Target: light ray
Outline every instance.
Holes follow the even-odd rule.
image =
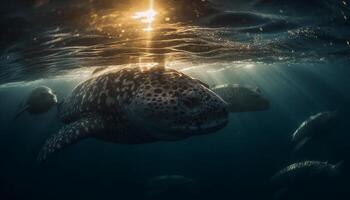
[[[142,23],[146,23],[147,25],[147,27],[142,30],[147,31],[151,31],[153,30],[152,25],[153,21],[154,23],[155,18],[158,13],[154,10],[154,0],[150,0],[150,5],[148,10],[140,12],[136,12],[132,17],[133,19],[137,19],[141,21]]]

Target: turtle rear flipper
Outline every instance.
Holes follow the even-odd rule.
[[[86,137],[92,136],[104,130],[107,125],[109,124],[105,118],[101,116],[91,115],[82,118],[72,123],[67,125],[60,129],[58,133],[52,136],[46,141],[39,154],[37,159],[41,162],[46,160],[51,155],[58,152],[68,146],[76,143],[83,139],[88,138]]]

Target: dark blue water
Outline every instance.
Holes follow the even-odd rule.
[[[279,170],[296,161],[305,160],[319,160],[334,163],[344,160],[344,166],[339,177],[333,182],[326,181],[320,185],[308,185],[302,190],[289,192],[281,199],[349,199],[348,183],[350,167],[348,156],[350,144],[348,133],[350,89],[349,53],[350,48],[349,7],[350,2],[334,0],[284,1],[265,0],[237,1],[220,0],[209,3],[200,1],[156,1],[155,6],[159,13],[150,32],[142,31],[145,25],[131,18],[132,14],[145,6],[131,1],[73,1],[8,1],[1,4],[0,76],[0,198],[5,200],[32,199],[179,199],[272,199],[280,197],[269,185],[269,178]],[[228,126],[214,134],[194,137],[180,141],[128,146],[88,139],[66,149],[41,165],[35,160],[44,141],[51,135],[56,133],[62,125],[57,118],[55,108],[44,114],[38,115],[23,114],[17,121],[11,121],[23,99],[35,86],[46,85],[57,91],[58,98],[63,100],[79,82],[86,80],[94,69],[101,67],[123,67],[130,65],[152,65],[156,63],[165,64],[211,85],[230,83],[258,86],[271,104],[270,110],[258,112],[231,113]],[[290,141],[291,133],[310,115],[327,110],[338,110],[341,114],[339,125],[333,130],[329,139],[297,156],[293,155],[293,146]],[[185,181],[179,185],[192,184],[189,190],[165,193],[157,196],[149,196],[149,179],[163,175],[180,175],[195,180],[193,184]]]

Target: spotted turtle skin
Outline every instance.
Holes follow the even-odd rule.
[[[91,137],[121,144],[139,144],[160,141],[170,141],[184,139],[192,136],[213,133],[225,127],[228,122],[228,112],[226,102],[219,97],[201,82],[173,69],[163,68],[150,68],[137,67],[130,68],[106,70],[93,76],[75,87],[72,92],[59,107],[59,119],[66,124],[59,132],[47,140],[39,156],[39,160],[44,160],[50,155],[62,149],[87,137]]]

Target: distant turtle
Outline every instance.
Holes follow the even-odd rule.
[[[22,113],[26,111],[31,114],[40,114],[46,112],[52,108],[53,106],[57,105],[57,97],[55,93],[49,87],[43,86],[39,86],[41,87],[37,87],[33,90],[31,92],[27,98],[26,99],[19,112],[16,114],[15,119],[17,119]]]
[[[261,92],[258,87],[244,86],[237,84],[225,84],[223,85],[216,86],[212,88],[211,88],[215,93],[225,100],[228,104],[228,108],[230,112],[240,112],[257,111],[261,111],[266,110],[269,108],[270,104],[268,100],[261,95]]]
[[[113,69],[105,71],[79,84],[60,106],[58,115],[62,122],[67,123],[59,132],[47,140],[39,154],[38,160],[44,160],[52,154],[87,137],[91,137],[122,144],[132,144],[149,143],[159,141],[170,141],[179,140],[196,135],[207,134],[215,132],[226,126],[228,122],[227,103],[205,86],[196,80],[176,70],[164,68],[152,68],[134,67],[136,68]]]
[[[290,165],[276,173],[271,179],[273,184],[278,185],[282,187],[287,186],[291,186],[303,183],[306,184],[311,181],[311,182],[316,181],[322,179],[326,180],[340,174],[340,169],[342,166],[342,162],[336,163],[338,164],[333,165],[327,162],[315,161],[306,161],[302,162],[296,163]]]
[[[329,111],[325,112],[321,112],[311,116],[300,125],[297,129],[292,135],[292,141],[296,143],[297,143],[296,149],[300,148],[306,143],[310,140],[315,137],[318,137],[328,133],[337,125],[338,117],[338,113],[336,112]]]
[[[315,161],[305,161],[292,164],[283,169],[279,171],[270,179],[270,183],[275,192],[275,198],[282,199],[286,199],[286,195],[292,195],[300,193],[312,193],[313,195],[314,191],[319,191],[322,187],[327,189],[327,185],[331,186],[333,182],[338,178],[341,173],[341,169],[343,164],[344,163],[340,162],[334,165],[327,162]]]

